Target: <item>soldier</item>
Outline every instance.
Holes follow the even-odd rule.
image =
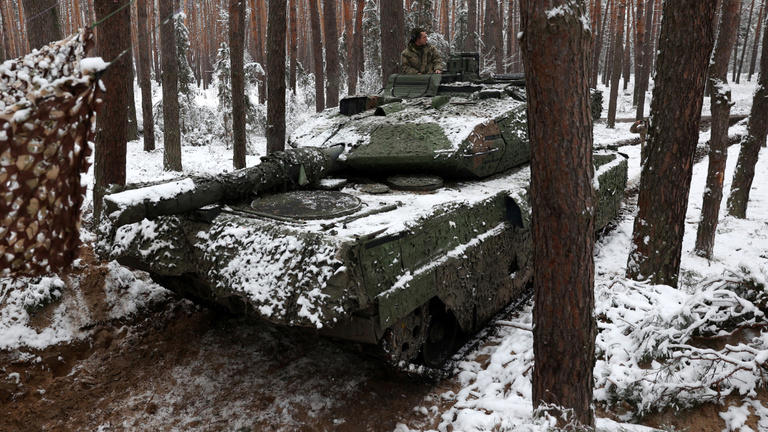
[[[439,53],[435,47],[427,43],[427,34],[422,28],[414,28],[411,33],[411,37],[408,46],[401,54],[401,72],[404,74],[424,74],[441,73],[443,69],[442,59]]]

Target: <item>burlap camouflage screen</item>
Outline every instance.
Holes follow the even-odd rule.
[[[87,50],[94,43],[91,31],[82,31],[67,39],[53,43],[24,57],[4,62],[0,66],[0,219],[0,274],[33,275],[60,270],[70,265],[76,256],[79,245],[80,211],[86,189],[79,178],[89,167],[90,142],[93,133],[94,111],[99,102],[96,72],[100,67],[98,61],[84,60]]]

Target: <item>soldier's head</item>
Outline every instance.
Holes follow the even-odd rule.
[[[417,46],[423,46],[427,44],[427,33],[423,28],[417,27],[411,31],[410,42]]]

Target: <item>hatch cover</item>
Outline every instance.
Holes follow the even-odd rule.
[[[254,200],[251,204],[251,208],[258,214],[268,217],[273,217],[309,220],[314,219],[330,219],[351,214],[359,210],[362,206],[361,202],[356,196],[336,191],[316,191],[295,191],[267,196]]]
[[[387,177],[387,183],[392,187],[396,189],[410,191],[431,191],[439,188],[443,186],[443,181],[441,177],[429,175],[416,175],[410,176],[402,175]]]

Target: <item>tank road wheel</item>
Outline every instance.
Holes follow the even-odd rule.
[[[380,343],[385,355],[386,360],[394,366],[398,366],[402,362],[412,362],[416,359],[427,338],[427,331],[430,321],[429,305],[424,305],[417,308],[406,316],[400,319],[387,329]]]
[[[437,305],[432,311],[426,339],[422,347],[422,360],[425,365],[434,368],[441,368],[445,363],[455,352],[460,336],[460,332],[458,324],[455,318],[449,313],[445,309],[442,305]]]

